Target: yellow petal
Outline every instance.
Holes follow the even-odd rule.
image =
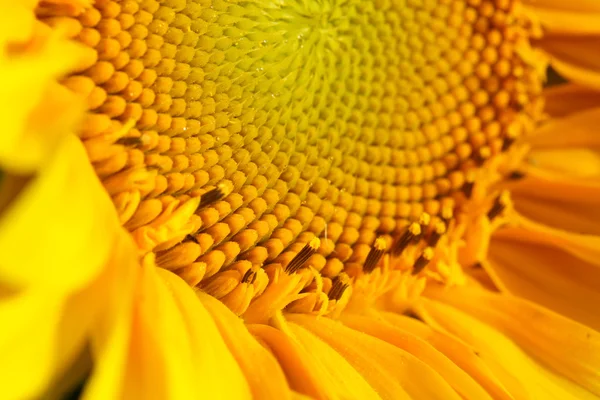
[[[577,172],[582,167],[568,167],[566,163],[567,159],[559,159],[562,151],[557,151],[556,160],[548,162],[556,166],[564,166],[562,173],[550,170],[548,165],[537,167],[524,166],[525,177],[516,181],[510,181],[502,186],[510,191],[515,209],[529,221],[518,221],[519,225],[530,225],[531,219],[548,227],[585,234],[594,235],[600,234],[600,229],[595,222],[600,215],[597,199],[600,195],[600,179],[584,178],[585,170]],[[539,230],[535,226],[531,227],[535,230]],[[595,153],[595,159],[600,153]]]
[[[285,376],[275,358],[253,338],[244,325],[241,319],[234,314],[222,303],[213,297],[198,291],[197,295],[206,309],[212,317],[220,332],[226,344],[242,370],[251,389],[253,398],[260,399],[288,399],[291,395]]]
[[[481,357],[495,372],[510,391],[511,387],[510,379],[521,382],[522,386],[532,398],[582,399],[595,397],[579,385],[598,395],[600,387],[598,364],[600,339],[597,333],[586,327],[544,309],[532,303],[512,297],[491,293],[483,290],[456,289],[448,291],[432,290],[427,293],[456,307],[425,299],[424,304],[426,310],[436,322],[477,349]],[[543,362],[555,372],[538,363],[536,359]],[[472,316],[460,312],[459,308]]]
[[[0,380],[2,397],[9,399],[36,398],[49,387],[53,380],[61,377],[75,360],[86,343],[86,338],[89,333],[92,317],[97,310],[98,304],[94,304],[94,298],[89,292],[66,299],[61,295],[50,291],[33,289],[19,294],[3,297],[0,303],[0,323],[3,328],[0,333],[0,350],[2,354],[2,363],[0,363]],[[94,296],[100,297],[102,291],[94,290]]]
[[[532,145],[534,150],[543,149],[560,149],[576,147],[600,147],[600,140],[594,128],[600,121],[600,110],[597,102],[592,107],[555,118],[551,119],[538,128],[531,136],[527,138],[527,142]],[[585,98],[582,92],[574,89],[574,93],[570,96],[564,96],[563,92],[559,91],[553,97],[561,96],[561,98],[567,100],[571,97],[577,96],[580,102],[587,98],[589,102],[595,101],[597,94],[595,96],[588,94]],[[559,100],[554,100],[550,105],[553,105],[552,112],[558,112],[563,106]]]
[[[14,288],[25,287],[31,285],[69,289],[77,289],[97,275],[107,260],[113,234],[120,227],[112,204],[90,166],[81,143],[73,136],[67,136],[61,142],[51,162],[24,188],[3,213],[0,220],[0,282]]]
[[[478,357],[474,349],[455,337],[444,332],[437,331],[420,321],[409,317],[389,312],[382,312],[378,314],[391,325],[417,336],[424,340],[446,356],[478,382],[493,398],[505,400],[513,398],[506,390],[494,375],[487,365]]]
[[[132,329],[132,316],[134,305],[134,293],[141,271],[134,243],[126,231],[119,231],[115,236],[115,245],[111,250],[111,256],[106,269],[107,280],[111,283],[106,288],[101,299],[104,303],[101,312],[95,322],[90,340],[91,350],[94,361],[94,368],[83,394],[83,399],[120,399],[125,377],[124,371],[126,365]]]
[[[280,315],[278,321],[279,330],[269,326],[256,324],[249,326],[250,331],[274,354],[285,372],[291,387],[296,391],[317,399],[344,399],[355,398],[376,400],[380,398],[377,394],[359,373],[340,355],[329,346],[311,333],[299,327],[290,326]]]
[[[80,143],[75,137],[67,137],[57,145],[58,152],[39,175],[31,180],[4,211],[0,220],[0,323],[0,350],[3,354],[2,387],[6,398],[31,398],[45,388],[53,378],[65,372],[86,343],[93,319],[102,305],[102,297],[108,285],[105,268],[109,259],[111,248],[114,244],[113,233],[120,229],[110,202],[88,163]]]
[[[531,167],[525,166],[529,173],[550,179],[560,179],[563,175],[579,179],[596,178],[595,182],[597,185],[600,177],[600,140],[594,128],[600,121],[600,108],[594,107],[559,118],[551,119],[526,140],[532,147],[528,160]],[[583,95],[577,91],[575,93]]]
[[[196,398],[202,396],[225,399],[250,398],[250,392],[243,374],[222,339],[216,326],[189,286],[178,277],[169,272],[155,267],[151,257],[147,257],[142,265],[139,279],[133,279],[133,298],[129,299],[127,293],[120,289],[121,299],[107,305],[103,329],[98,329],[93,347],[98,363],[85,397],[90,399],[123,398],[163,399]],[[127,262],[131,262],[132,247],[128,247],[119,263],[122,269],[126,269]]]
[[[600,227],[596,222],[600,216],[600,211],[596,199],[596,191],[600,196],[600,187],[596,189],[588,186],[587,190],[582,190],[573,179],[566,179],[559,181],[541,181],[531,177],[526,177],[512,193],[513,204],[517,212],[530,219],[549,227],[589,235],[600,235]],[[581,193],[581,196],[566,193],[568,189]],[[549,197],[544,195],[550,193]],[[539,191],[534,190],[539,187]],[[564,194],[561,198],[560,193]],[[531,185],[526,188],[527,184]]]
[[[342,355],[372,385],[382,398],[397,399],[460,399],[460,397],[441,376],[427,365],[408,353],[383,341],[356,331],[345,326],[340,322],[323,317],[317,317],[291,313],[288,317],[292,328],[303,328],[315,334]]]
[[[564,37],[566,36],[545,38],[536,42],[536,46],[540,47],[550,54],[551,58],[551,64],[558,73],[573,82],[581,85],[596,89],[600,89],[600,55],[597,50],[600,45],[600,36],[596,35],[588,36]]]
[[[37,1],[30,0],[17,2],[3,1],[0,5],[0,47],[4,50],[6,45],[11,42],[20,42],[25,41],[31,37],[35,20],[33,12],[35,8]]]
[[[540,223],[517,213],[513,213],[510,218],[511,224],[494,232],[494,237],[501,238],[509,238],[521,241],[527,243],[536,243],[560,247],[573,256],[585,261],[600,268],[600,236],[592,234],[581,234],[572,232],[551,226],[554,224],[558,225],[567,221],[562,219],[560,213],[555,220],[552,220],[550,215],[548,220],[542,221],[548,224]],[[568,223],[574,223],[575,220],[571,219]],[[572,194],[565,194],[565,196],[571,196]]]
[[[545,106],[544,111],[554,118],[563,117],[573,113],[585,111],[589,109],[596,108],[600,105],[600,92],[592,90],[583,86],[569,83],[554,86],[544,89],[543,96],[545,100]],[[562,140],[571,140],[571,135],[565,135],[564,131],[560,132],[556,131],[556,135],[557,139],[562,137]]]
[[[512,239],[508,235],[501,238],[493,238],[490,245],[489,266],[485,267],[493,270],[492,279],[504,289],[511,293],[535,302],[576,320],[586,324],[596,329],[600,329],[600,316],[597,305],[600,304],[600,268],[571,255],[560,247],[533,243],[527,243]],[[527,235],[526,230],[522,235]]]
[[[431,345],[412,334],[395,327],[374,315],[369,317],[346,313],[342,314],[341,321],[347,326],[355,330],[375,337],[383,341],[393,345],[411,354],[432,368],[438,373],[465,399],[473,399],[482,400],[491,398],[484,389],[480,386],[466,373],[444,355],[437,350]]]
[[[530,155],[530,159],[536,166],[545,168],[547,170],[563,174],[567,174],[583,178],[600,178],[600,152],[596,150],[583,148],[566,149],[553,149],[533,150]]]
[[[32,47],[32,51],[25,50],[11,55],[0,54],[0,84],[3,89],[3,100],[0,109],[0,117],[3,122],[3,132],[0,136],[0,167],[23,173],[33,172],[54,153],[56,144],[61,137],[74,129],[84,110],[75,96],[56,83],[57,79],[71,70],[86,56],[79,46],[54,35],[46,38],[37,38],[40,43]],[[26,17],[20,13],[10,14],[14,7],[6,11],[6,6],[0,5],[0,14],[23,18],[24,26],[31,25],[34,16],[32,12]],[[7,39],[0,37],[0,43],[5,43]]]
[[[580,0],[568,2],[557,0],[525,0],[524,2],[540,21],[549,35],[573,35],[596,34],[600,33],[600,24],[598,24],[598,18],[600,18],[600,8],[595,0]]]

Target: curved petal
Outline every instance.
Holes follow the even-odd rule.
[[[528,301],[483,290],[470,290],[462,288],[449,290],[438,290],[429,293],[439,299],[465,311],[481,321],[502,332],[529,353],[562,375],[567,377],[596,395],[600,396],[600,339],[600,333]],[[576,390],[566,382],[560,385],[572,394],[577,393],[584,397],[590,397],[587,393]],[[439,305],[434,305],[433,308],[439,309]],[[556,383],[561,381],[556,379]]]
[[[539,21],[550,35],[573,35],[596,34],[600,33],[600,26],[597,21],[600,17],[600,8],[595,0],[579,0],[570,2],[566,2],[558,0],[525,0],[524,2],[530,11],[534,13]]]
[[[1,370],[3,395],[8,398],[31,398],[44,389],[54,377],[64,372],[75,359],[86,343],[93,319],[102,305],[101,298],[108,284],[105,271],[110,255],[114,233],[120,229],[110,202],[88,163],[81,145],[75,137],[68,136],[57,145],[57,153],[37,177],[33,178],[5,209],[0,220],[0,327],[0,349],[4,355]]]
[[[291,395],[285,376],[275,358],[253,338],[241,320],[222,303],[213,297],[199,291],[197,295],[206,309],[212,317],[228,347],[242,370],[250,386],[253,398],[260,399],[289,399]]]
[[[0,19],[3,27],[0,31],[0,43],[2,47],[0,54],[0,84],[3,89],[0,116],[3,122],[3,131],[0,137],[0,166],[22,173],[32,173],[54,153],[57,141],[73,129],[84,111],[78,99],[65,88],[56,83],[57,79],[70,71],[87,57],[87,53],[79,46],[55,35],[50,35],[43,31],[42,24],[36,21],[33,11],[35,3],[15,2],[1,2],[0,7]],[[17,35],[10,31],[11,26],[15,32],[22,32]],[[26,44],[31,40],[35,45]]]
[[[83,292],[66,298],[51,291],[43,290],[27,290],[15,295],[4,296],[0,302],[0,319],[3,328],[0,334],[0,350],[2,354],[2,362],[0,366],[0,383],[2,387],[2,396],[9,399],[36,398],[50,386],[52,381],[62,376],[76,359],[85,346],[91,327],[91,321],[96,314],[100,305],[96,299],[100,298],[101,288],[97,285]],[[44,323],[39,323],[42,316]]]
[[[99,329],[94,339],[94,352],[97,359],[97,369],[92,377],[84,398],[96,399],[113,398],[139,398],[150,399],[207,397],[226,399],[251,399],[249,387],[240,369],[224,342],[215,324],[190,287],[177,276],[167,271],[156,268],[151,257],[146,257],[137,278],[136,260],[131,258],[133,245],[124,248],[122,260],[116,260],[121,270],[134,263],[131,282],[133,297],[129,298],[126,292],[119,290],[120,296],[113,296],[114,302],[107,305],[103,329]]]
[[[411,333],[402,330],[387,323],[382,318],[369,317],[345,313],[340,318],[343,323],[350,328],[377,338],[408,352],[432,368],[444,378],[455,390],[459,394],[465,399],[483,400],[492,398],[476,381],[444,355],[432,346]]]
[[[502,238],[493,238],[490,245],[489,256],[489,265],[484,267],[494,272],[490,275],[497,285],[508,292],[530,300],[590,326],[596,329],[600,329],[600,317],[597,306],[600,302],[600,268],[571,255],[558,246],[523,242],[506,237]]]
[[[600,102],[596,102],[593,107],[551,119],[538,128],[531,136],[527,137],[527,142],[532,145],[534,150],[551,148],[558,149],[576,147],[600,147],[600,139],[594,128],[600,123]],[[579,91],[575,91],[573,95],[564,97],[562,92],[550,97],[550,99],[560,96],[562,100],[568,101],[571,97],[577,96],[580,102],[586,100],[591,102],[600,96],[597,92],[593,92],[597,96],[589,95],[585,97],[580,96]],[[549,102],[550,112],[565,112],[570,108],[565,108],[559,100]],[[578,103],[571,103],[571,105]]]
[[[549,37],[536,41],[535,45],[540,47],[551,56],[551,64],[556,71],[561,75],[576,83],[596,89],[600,89],[600,56],[597,51],[600,45],[600,35],[591,36],[564,37]]]
[[[476,349],[480,358],[485,362],[508,390],[516,398],[545,399],[594,399],[593,395],[569,380],[545,368],[504,335],[493,327],[455,308],[433,300],[423,299],[423,308],[426,312],[423,316],[432,320]],[[515,329],[525,330],[531,326],[524,322]]]
[[[516,223],[522,226],[529,225],[533,231],[548,230],[539,224],[555,230],[558,236],[562,236],[564,231],[569,231],[580,235],[600,235],[600,228],[596,222],[600,216],[600,209],[598,199],[600,195],[600,179],[588,177],[584,179],[585,170],[578,172],[582,165],[576,159],[569,165],[563,156],[567,150],[558,150],[553,160],[548,160],[547,164],[537,167],[523,166],[524,177],[516,181],[510,181],[503,184],[503,188],[510,190],[515,210],[524,217],[518,217]],[[588,241],[586,236],[578,237],[577,241]],[[592,155],[600,163],[599,152]],[[563,172],[555,171],[560,168]],[[555,170],[551,170],[553,164]]]
[[[19,288],[35,285],[65,289],[75,289],[83,285],[98,274],[106,261],[112,244],[107,238],[113,237],[115,231],[120,229],[113,206],[88,161],[83,147],[75,136],[67,136],[61,142],[51,161],[20,193],[4,211],[0,220],[0,282],[13,288]],[[31,251],[32,234],[35,239],[35,251]]]
[[[592,90],[583,86],[569,83],[550,87],[544,89],[543,96],[545,100],[545,104],[544,111],[554,118],[564,117],[570,114],[585,111],[589,109],[596,108],[600,105],[600,92]],[[570,140],[571,135],[564,135],[564,131],[559,130],[555,134],[561,135],[563,140]],[[597,112],[595,118],[600,119]]]
[[[410,332],[430,344],[450,359],[457,365],[477,381],[494,399],[507,400],[513,398],[498,380],[486,364],[479,358],[474,349],[455,337],[444,332],[435,330],[421,321],[405,316],[390,312],[381,312],[379,315],[391,325],[408,332]]]
[[[290,326],[295,329],[305,329],[316,335],[340,353],[376,389],[382,398],[397,399],[407,398],[418,399],[460,399],[460,397],[440,375],[427,365],[410,354],[398,348],[380,340],[349,328],[339,322],[323,317],[317,317],[298,314],[291,314],[287,316],[291,322]]]
[[[574,179],[565,179],[560,181],[538,180],[532,177],[527,177],[517,186],[513,186],[514,190],[511,193],[515,210],[528,219],[533,220],[548,227],[578,234],[589,235],[600,235],[600,228],[597,223],[600,213],[596,196],[600,194],[600,188],[586,187],[582,185],[578,186]]]
[[[250,331],[274,354],[286,374],[291,387],[296,391],[318,399],[346,399],[354,397],[362,399],[379,399],[380,397],[358,372],[339,354],[325,343],[309,332],[304,330],[295,330],[280,317],[278,324],[281,330],[265,325],[254,324],[249,326]]]
[[[542,244],[559,247],[571,255],[600,268],[600,236],[574,233],[567,231],[550,227],[536,222],[516,213],[512,218],[512,226],[503,227],[495,232],[493,236],[497,238],[509,238],[526,243]]]

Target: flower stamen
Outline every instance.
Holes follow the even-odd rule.
[[[343,295],[345,291],[350,285],[350,279],[347,274],[343,273],[337,276],[333,279],[331,288],[328,294],[329,299],[333,301],[334,300],[339,300]]]
[[[212,190],[210,190],[202,195],[198,208],[198,210],[206,207],[222,199],[228,195],[230,191],[225,184],[220,184]]]
[[[428,246],[434,248],[437,244],[442,235],[446,232],[446,225],[442,221],[438,221],[435,225],[433,230],[429,236],[427,240],[427,242]]]
[[[250,270],[246,271],[241,280],[242,283],[246,283],[253,284],[256,278],[257,273],[252,269],[248,269]]]
[[[285,270],[286,273],[290,274],[294,273],[299,270],[314,253],[319,249],[320,245],[320,240],[316,237],[315,237],[305,245],[289,263],[286,267]]]
[[[432,247],[426,247],[423,251],[421,255],[419,257],[415,262],[411,273],[413,276],[419,274],[428,264],[433,258],[434,254],[434,251]]]
[[[387,247],[385,241],[382,237],[376,239],[367,256],[365,262],[363,266],[363,271],[368,274],[372,272],[377,266]]]
[[[494,203],[488,212],[487,216],[489,220],[492,220],[502,213],[510,201],[509,191],[504,191],[495,199]]]
[[[467,199],[471,198],[476,178],[476,173],[475,175],[474,171],[468,171],[470,172],[466,174],[465,181],[461,189],[463,193]]]
[[[409,244],[413,242],[417,238],[421,235],[421,226],[418,224],[420,223],[412,222],[402,236],[400,237],[392,247],[392,255],[399,256]]]

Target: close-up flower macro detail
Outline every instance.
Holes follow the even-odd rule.
[[[600,0],[0,0],[0,66],[2,131],[0,139],[0,395],[2,399],[491,399],[600,399]]]

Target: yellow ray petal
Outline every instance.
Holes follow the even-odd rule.
[[[600,121],[600,109],[598,106],[600,103],[596,102],[593,107],[556,118],[550,120],[537,129],[532,135],[527,138],[527,142],[531,144],[534,150],[539,149],[581,147],[600,147],[600,140],[594,128]],[[579,91],[575,91],[571,97],[577,96],[580,102],[585,99],[591,97],[588,101],[596,101],[597,92],[592,92],[596,95],[590,95],[583,97]],[[561,101],[555,100],[548,105],[551,107],[549,112],[556,112],[562,105]],[[551,99],[554,97],[563,96],[563,93],[559,91],[556,95],[550,97]],[[570,96],[566,96],[562,98],[568,100]]]
[[[526,0],[524,4],[535,4],[536,6],[558,10],[567,11],[575,11],[584,13],[587,12],[600,12],[600,4],[595,0],[576,0],[569,2],[565,2],[562,0]]]
[[[424,304],[426,310],[433,319],[451,332],[475,347],[486,362],[495,371],[502,369],[505,374],[523,382],[523,386],[533,398],[583,399],[593,398],[600,393],[600,373],[598,369],[600,353],[600,337],[597,332],[527,301],[483,290],[455,289],[446,291],[433,287],[428,294],[457,308],[434,301],[425,299]],[[542,361],[546,366],[539,364],[536,360]]]
[[[78,99],[66,89],[56,83],[56,79],[64,75],[86,58],[86,54],[80,46],[62,39],[57,35],[35,38],[40,42],[30,49],[26,46],[10,55],[5,54],[6,37],[2,37],[5,32],[4,27],[0,33],[0,41],[3,45],[0,55],[0,84],[3,89],[3,100],[0,109],[0,116],[3,122],[3,133],[0,137],[0,166],[23,173],[30,173],[51,157],[60,138],[74,129],[84,110]],[[27,25],[42,25],[33,23],[34,16],[32,11],[20,13],[19,6],[8,6],[0,4],[0,12],[4,17],[9,16],[21,21],[27,31]],[[9,26],[19,23],[12,21]]]
[[[556,70],[560,74],[575,83],[596,89],[600,89],[600,55],[597,51],[600,45],[600,36],[592,36],[564,37],[551,37],[542,39],[536,42],[536,45],[544,49],[551,57],[551,64]]]
[[[455,337],[444,332],[437,331],[420,321],[409,317],[390,312],[382,312],[378,314],[393,326],[416,335],[430,344],[450,359],[472,377],[495,399],[500,399],[505,400],[515,398],[509,394],[486,364],[478,357],[474,349]]]
[[[595,108],[600,105],[600,92],[592,90],[583,86],[569,83],[554,86],[544,89],[544,94],[545,104],[544,111],[554,118],[564,117],[570,114],[585,111],[589,109]],[[556,139],[571,140],[571,135],[565,135],[564,132],[556,131]],[[596,118],[600,118],[596,112]],[[538,135],[533,137],[540,137]]]
[[[63,294],[46,290],[32,289],[18,294],[3,296],[0,302],[0,323],[3,328],[0,334],[0,350],[2,354],[2,363],[0,363],[0,380],[2,397],[9,399],[36,398],[51,385],[53,380],[62,378],[84,347],[91,328],[91,323],[101,305],[99,300],[104,290],[100,285],[94,285],[83,292],[71,296],[65,299]]]
[[[505,227],[495,232],[494,236],[500,238],[510,238],[527,243],[534,243],[543,244],[560,247],[566,252],[595,266],[600,267],[600,236],[574,233],[548,226],[529,219],[522,215],[515,213],[511,218],[513,226]]]
[[[113,206],[89,164],[83,147],[76,137],[68,136],[63,139],[51,161],[20,193],[3,213],[0,222],[0,282],[14,288],[38,285],[49,287],[75,289],[81,286],[98,274],[108,257],[113,231],[120,229]],[[35,242],[35,251],[31,251],[31,244]]]
[[[210,313],[222,336],[244,374],[249,384],[254,398],[275,399],[289,399],[291,394],[285,376],[275,358],[254,339],[241,320],[222,303],[213,297],[198,291],[197,295],[206,309]]]
[[[600,151],[595,149],[581,148],[565,148],[561,149],[547,149],[533,150],[530,154],[529,159],[538,167],[542,167],[551,172],[571,175],[580,178],[600,178]]]
[[[437,350],[431,345],[412,334],[395,327],[374,315],[369,317],[346,313],[341,315],[341,321],[348,327],[360,332],[368,334],[408,352],[432,368],[438,373],[465,399],[475,399],[480,400],[491,399],[490,395],[466,373],[444,355]]]
[[[564,176],[586,180],[590,178],[595,178],[594,184],[599,187],[600,169],[600,140],[594,129],[600,121],[600,108],[595,107],[560,118],[552,119],[536,131],[534,135],[528,138],[528,143],[533,146],[527,162],[532,166],[525,169],[531,169],[534,175],[541,175],[547,179],[558,180]]]
[[[492,239],[490,247],[488,268],[493,271],[492,278],[499,286],[513,294],[533,301],[592,327],[600,330],[600,316],[597,305],[600,304],[600,268],[574,257],[559,247],[541,244],[525,243],[514,240],[507,237]]]
[[[600,228],[597,222],[600,215],[600,209],[596,201],[595,192],[600,193],[600,189],[590,188],[581,196],[575,196],[563,192],[571,187],[577,190],[575,181],[547,181],[542,183],[534,178],[530,177],[523,180],[512,194],[513,204],[518,213],[544,225],[558,229],[590,235],[600,235]],[[562,198],[545,196],[546,191],[555,193],[565,193]],[[540,187],[539,193],[534,191],[534,187]],[[527,183],[532,185],[528,188],[524,188]]]
[[[64,372],[84,346],[92,321],[101,305],[102,295],[108,284],[104,272],[113,244],[113,233],[120,229],[110,201],[90,167],[80,143],[73,137],[67,137],[57,145],[57,151],[52,160],[38,176],[31,180],[4,211],[0,220],[0,327],[0,350],[3,355],[2,381],[3,393],[8,398],[31,398],[49,384],[52,378]]]
[[[111,311],[116,312],[111,321],[113,330],[108,332],[108,337],[99,337],[100,344],[96,345],[96,355],[104,369],[101,376],[93,377],[87,398],[139,398],[150,399],[207,397],[224,399],[251,398],[247,383],[235,360],[224,343],[216,326],[189,286],[178,277],[169,272],[155,267],[151,258],[147,257],[142,265],[141,276],[135,283],[132,309],[127,310],[128,300],[117,303]]]
[[[254,324],[249,326],[250,331],[275,355],[284,371],[292,388],[296,391],[317,399],[346,399],[355,397],[362,399],[380,399],[378,395],[357,371],[340,355],[325,343],[306,330],[292,328],[280,316],[278,326],[284,330],[279,330],[267,325]]]
[[[124,372],[132,329],[132,317],[135,286],[139,276],[140,270],[134,245],[131,239],[125,231],[120,231],[115,238],[115,244],[111,251],[111,258],[107,261],[106,276],[107,284],[100,300],[103,301],[102,309],[94,323],[90,339],[91,350],[94,361],[94,368],[83,394],[83,399],[93,399],[120,398],[125,377]]]
[[[595,0],[582,0],[570,2],[566,2],[559,0],[524,0],[530,11],[534,13],[544,27],[547,34],[552,35],[562,34],[567,35],[583,35],[596,34],[600,33],[600,26],[597,19],[600,18],[600,8]]]
[[[554,176],[539,170],[528,169],[527,176],[516,183],[509,183],[503,186],[511,190],[515,208],[517,212],[513,212],[510,217],[510,227],[497,230],[494,234],[497,237],[509,237],[526,242],[547,244],[561,247],[571,254],[594,265],[600,266],[600,238],[597,224],[585,219],[594,219],[597,214],[597,199],[600,194],[600,183]],[[535,208],[536,203],[539,207]]]
[[[345,326],[341,323],[324,317],[316,317],[298,314],[291,314],[287,317],[291,320],[290,326],[296,329],[303,328],[315,334],[341,354],[375,388],[382,398],[397,399],[407,398],[420,399],[459,399],[460,397],[441,376],[427,365],[408,353],[383,341],[356,331]]]

